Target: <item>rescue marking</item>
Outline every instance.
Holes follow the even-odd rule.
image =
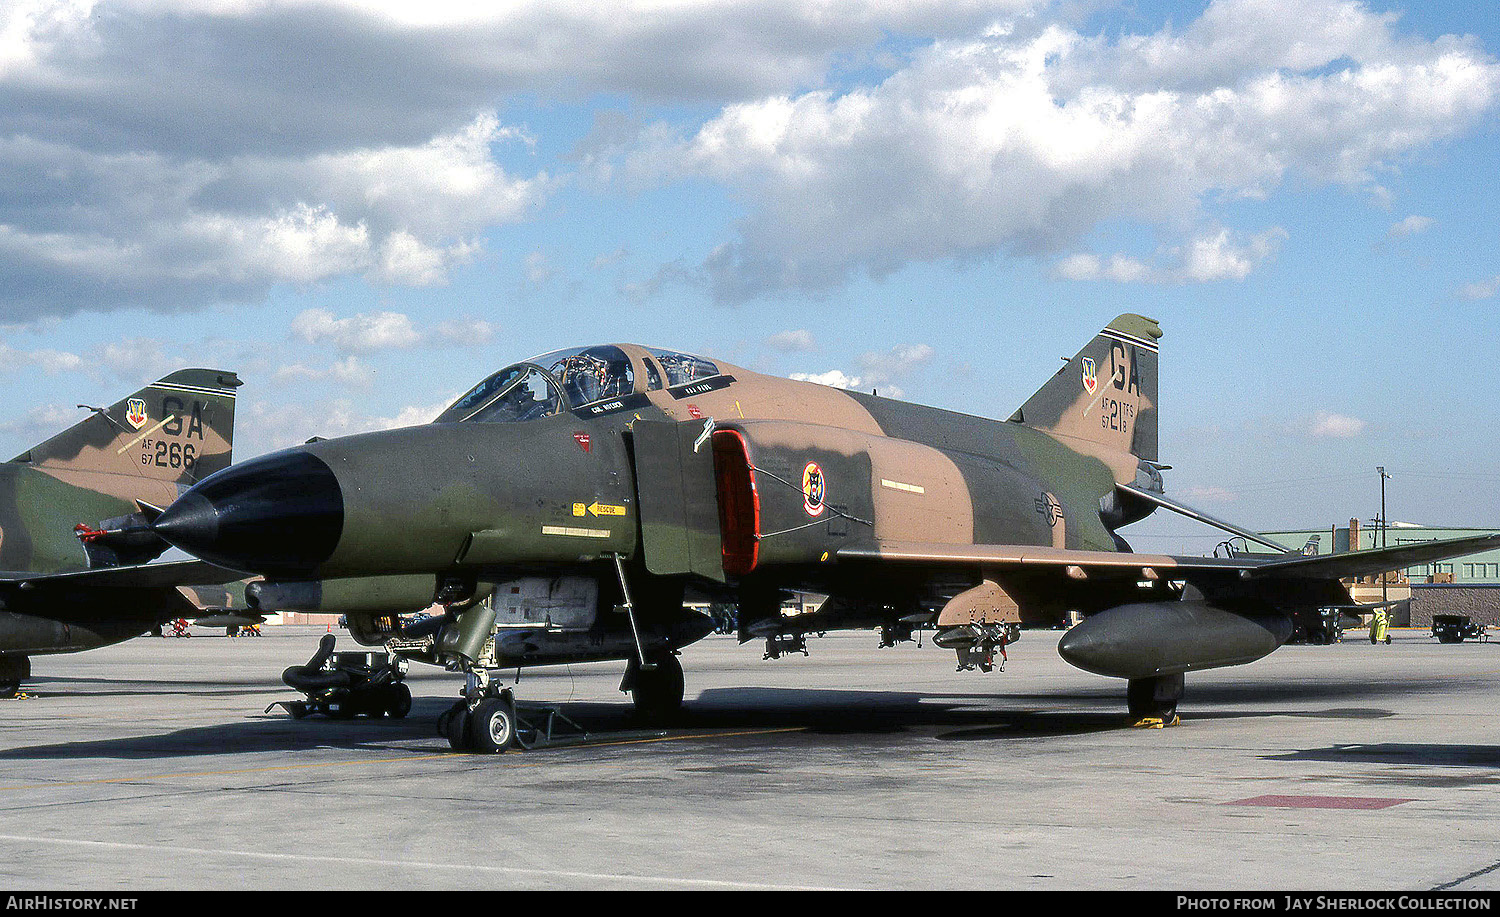
[[[587,507],[588,512],[595,516],[622,516],[626,515],[626,507],[621,505],[614,505],[602,504],[596,501]],[[576,511],[576,504],[575,507],[575,515],[579,515]]]
[[[900,491],[916,494],[925,494],[925,488],[919,485],[915,485],[886,479],[881,479],[881,486]]]
[[[598,538],[608,538],[611,534],[609,530],[605,530],[559,526],[550,526],[544,525],[541,529],[541,534],[575,537]]]

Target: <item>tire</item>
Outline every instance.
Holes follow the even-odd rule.
[[[0,681],[0,699],[11,699],[16,697],[20,692],[21,681],[17,680],[7,680],[5,681]]]
[[[516,715],[512,706],[499,698],[485,698],[475,709],[469,724],[474,749],[482,753],[493,754],[504,753],[516,740]]]
[[[445,734],[451,748],[456,751],[468,751],[472,750],[469,727],[470,715],[466,704],[461,701],[448,711],[443,725]]]
[[[409,687],[403,683],[398,683],[388,687],[386,711],[393,719],[403,719],[408,715],[412,707],[412,696]]]
[[[303,702],[293,702],[286,705],[286,709],[291,718],[300,720],[309,714],[309,709],[307,704]]]
[[[1127,682],[1127,705],[1130,718],[1136,720],[1153,717],[1169,722],[1176,718],[1178,705],[1182,690],[1180,684],[1175,693],[1179,696],[1170,700],[1157,700],[1158,682],[1175,676],[1159,676],[1131,679]]]
[[[640,718],[648,722],[657,723],[668,721],[680,713],[684,699],[685,681],[683,671],[677,656],[669,654],[656,659],[656,669],[637,671],[631,691],[636,713]]]

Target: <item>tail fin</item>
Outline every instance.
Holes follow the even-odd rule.
[[[235,390],[242,383],[233,372],[204,369],[180,369],[105,409],[89,408],[93,413],[65,431],[36,446],[12,460],[64,475],[111,474],[188,485],[231,464]]]
[[[1150,462],[1158,460],[1157,399],[1158,340],[1162,334],[1156,320],[1126,313],[1114,319],[1009,419],[1053,435],[1098,444],[1112,451],[1127,452]]]

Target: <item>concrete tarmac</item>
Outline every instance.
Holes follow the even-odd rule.
[[[94,890],[209,889],[785,889],[1500,890],[1500,643],[1439,644],[1417,631],[1396,631],[1392,646],[1371,646],[1359,631],[1335,647],[1287,647],[1250,666],[1189,675],[1181,727],[1157,731],[1124,727],[1123,683],[1073,670],[1056,655],[1057,632],[1026,631],[1003,674],[955,673],[955,656],[930,645],[880,649],[869,631],[809,639],[811,656],[762,661],[760,646],[714,636],[684,651],[690,712],[682,725],[656,732],[633,725],[618,663],[523,671],[517,690],[522,701],[553,703],[589,730],[588,740],[490,757],[452,753],[433,725],[460,685],[453,674],[413,667],[414,710],[406,720],[293,720],[266,704],[298,697],[279,682],[280,671],[309,657],[323,628],[267,627],[265,637],[231,639],[199,627],[192,639],[144,638],[82,655],[37,657],[26,697],[0,703],[0,881],[14,889]]]

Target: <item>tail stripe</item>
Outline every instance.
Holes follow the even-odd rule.
[[[1125,333],[1114,329],[1106,328],[1099,334],[1113,339],[1138,346],[1155,353],[1159,353],[1159,346],[1157,342]]]
[[[151,388],[168,390],[172,390],[217,396],[232,399],[236,398],[236,392],[232,389],[225,389],[193,386],[178,384],[165,384],[157,382],[150,386]]]

